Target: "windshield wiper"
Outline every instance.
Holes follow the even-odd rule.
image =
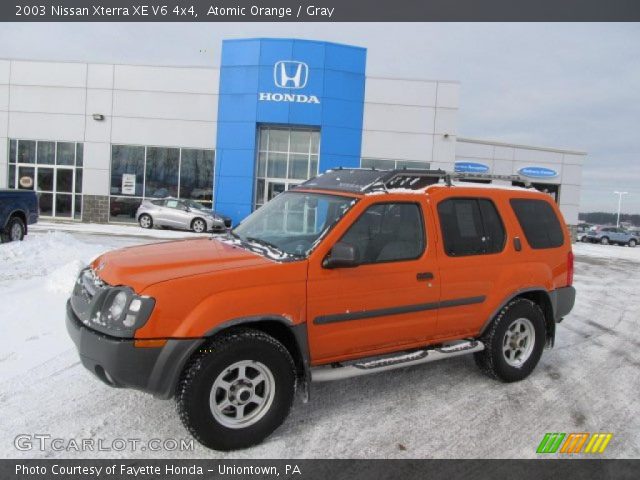
[[[274,249],[281,252],[286,253],[281,248],[274,244],[268,241],[255,237],[246,237],[245,240],[251,242],[257,243],[264,246]]]

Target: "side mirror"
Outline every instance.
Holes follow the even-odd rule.
[[[333,247],[327,256],[323,261],[322,266],[327,269],[340,268],[350,268],[358,266],[357,255],[357,250],[355,246],[342,242],[338,242]]]

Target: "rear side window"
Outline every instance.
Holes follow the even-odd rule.
[[[491,254],[501,252],[505,243],[505,230],[500,217],[492,201],[478,198],[451,198],[438,204],[438,211],[444,242],[445,253],[450,256],[461,256]]]
[[[522,229],[531,248],[536,249],[555,248],[563,245],[564,241],[563,231],[560,223],[551,205],[547,202],[543,200],[519,199],[511,199],[510,202]]]

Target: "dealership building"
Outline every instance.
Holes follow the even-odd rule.
[[[460,86],[457,82],[367,75],[365,48],[320,41],[269,38],[223,41],[220,68],[0,60],[0,188],[34,189],[39,193],[42,217],[95,222],[135,222],[135,211],[142,199],[171,196],[199,201],[238,221],[279,193],[319,173],[336,167],[427,168],[491,175],[496,178],[476,181],[515,184],[526,182],[556,198],[569,224],[577,224],[584,152],[529,146],[460,137],[457,130]]]

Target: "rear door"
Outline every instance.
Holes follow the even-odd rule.
[[[391,201],[375,203],[368,206],[358,205],[344,221],[345,225],[328,237],[311,259],[309,265],[307,314],[311,358],[313,363],[323,363],[399,349],[403,346],[422,344],[435,333],[437,322],[437,304],[439,296],[439,280],[436,273],[435,243],[431,234],[433,228],[429,220],[425,221],[425,205],[424,196],[413,195],[413,201]],[[357,267],[326,269],[321,263],[337,240],[356,247],[360,263]]]
[[[506,241],[506,227],[492,198],[476,195],[468,196],[462,193],[460,197],[443,198],[436,202],[435,207],[439,231],[443,240],[438,249],[441,284],[441,296],[438,323],[438,337],[445,339],[475,333],[486,320],[488,305],[495,301],[494,297],[499,294],[496,287],[504,279],[503,274],[510,267],[505,253]],[[517,286],[518,278],[513,278],[514,290]]]

